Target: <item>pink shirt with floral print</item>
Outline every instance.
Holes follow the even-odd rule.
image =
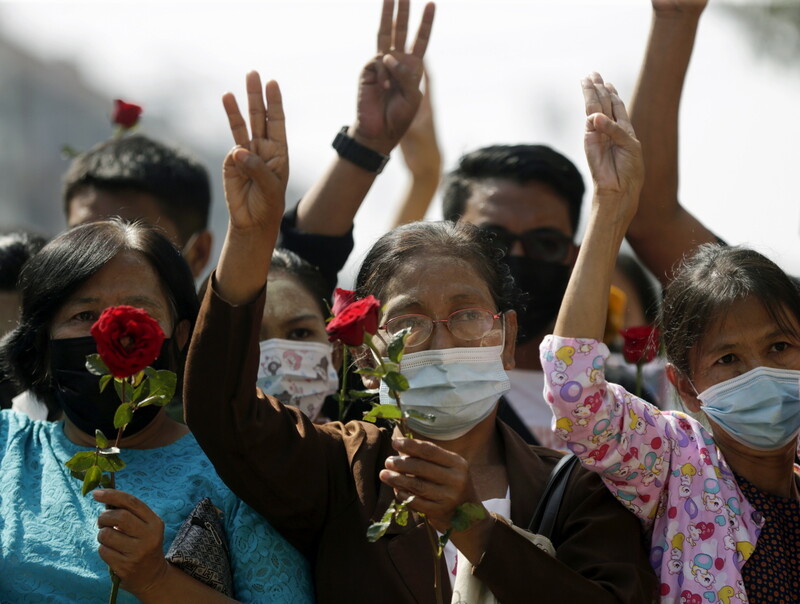
[[[584,466],[597,472],[620,502],[642,520],[646,529],[652,530],[651,562],[660,578],[661,602],[738,604],[748,602],[740,570],[754,550],[764,519],[744,497],[731,470],[706,429],[692,417],[677,411],[663,411],[625,391],[623,387],[605,382],[604,363],[610,353],[604,343],[589,339],[578,339],[547,336],[539,347],[545,378],[544,394],[554,413],[553,430],[581,460]]]

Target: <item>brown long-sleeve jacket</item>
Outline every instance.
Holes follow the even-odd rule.
[[[365,422],[314,426],[303,414],[257,392],[258,336],[265,294],[247,306],[231,307],[208,288],[191,344],[184,385],[185,415],[190,428],[228,486],[266,519],[311,560],[319,603],[434,603],[433,557],[424,525],[414,514],[406,527],[393,526],[376,544],[366,540],[367,526],[382,515],[392,498],[392,491],[377,479],[387,457],[393,454],[390,432]],[[595,474],[576,467],[566,491],[553,540],[558,555],[553,559],[501,521],[495,521],[488,547],[475,573],[503,603],[652,602],[657,582],[645,555],[639,522],[615,501]],[[503,444],[511,498],[511,521],[526,528],[560,453],[528,445],[500,420],[496,426]],[[450,582],[444,570],[441,577],[447,603],[451,598]]]

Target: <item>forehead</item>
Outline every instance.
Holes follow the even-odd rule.
[[[70,198],[67,213],[67,224],[70,228],[82,224],[103,220],[117,216],[128,222],[142,220],[148,224],[161,227],[168,238],[179,246],[183,246],[186,242],[182,239],[176,224],[164,215],[156,197],[148,193],[127,189],[109,191],[90,186],[82,188]]]
[[[736,301],[721,311],[716,312],[708,322],[707,326],[697,344],[690,353],[690,362],[698,359],[705,355],[725,354],[725,351],[732,351],[741,346],[754,345],[781,334],[786,334],[786,331],[772,316],[763,302],[754,295],[744,299]],[[800,328],[798,320],[784,307],[780,312],[785,319],[788,328],[798,332]]]
[[[320,304],[301,282],[298,278],[281,271],[270,271],[268,278],[266,303],[263,317],[283,321],[289,320],[299,316],[308,315],[313,315],[324,321],[320,308]]]
[[[383,303],[386,315],[412,306],[436,316],[449,314],[456,306],[473,305],[494,310],[495,305],[490,289],[473,264],[462,258],[439,254],[430,256],[416,253],[390,275],[383,293]]]
[[[503,179],[486,179],[474,183],[471,188],[471,194],[467,201],[462,220],[476,225],[491,224],[502,226],[512,232],[519,233],[538,228],[552,228],[570,237],[574,235],[570,220],[568,201],[545,182],[531,181],[522,184]]]
[[[119,253],[96,273],[80,286],[64,303],[68,304],[78,299],[94,299],[112,305],[127,303],[133,305],[134,300],[148,300],[166,308],[169,304],[167,295],[156,271],[141,253],[126,250]]]

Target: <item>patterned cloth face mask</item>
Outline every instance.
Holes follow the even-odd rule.
[[[794,439],[800,430],[800,371],[765,367],[759,367],[741,375],[717,384],[698,394],[697,398],[702,402],[701,410],[732,437],[741,443],[756,450],[769,451],[778,449]]]
[[[405,409],[414,411],[423,416],[433,416],[433,420],[429,421],[413,416],[407,418],[408,427],[420,435],[437,440],[452,440],[463,436],[492,412],[501,396],[510,390],[510,381],[504,369],[502,359],[503,345],[482,347],[459,347],[410,353],[401,358],[400,371],[409,381],[410,389],[401,393],[401,401]],[[380,389],[380,403],[385,404],[396,404],[390,397],[386,386],[382,381]]]
[[[332,347],[326,343],[297,341],[274,338],[260,342],[260,357],[258,374],[256,384],[265,394],[271,395],[284,404],[297,407],[313,421],[318,415],[326,397],[336,392],[339,386],[338,374],[332,363]]]

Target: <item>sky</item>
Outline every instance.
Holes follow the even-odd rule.
[[[380,0],[321,1],[195,2],[162,1],[0,2],[0,31],[38,57],[74,62],[85,79],[110,99],[123,98],[146,106],[142,129],[147,134],[147,113],[169,120],[178,141],[188,148],[212,149],[221,160],[232,143],[219,97],[227,90],[243,95],[245,74],[252,68],[281,83],[287,117],[293,191],[305,191],[335,156],[330,144],[337,130],[354,119],[357,78],[361,67],[373,54],[380,7]],[[426,61],[431,75],[435,116],[446,169],[452,168],[462,153],[490,143],[547,143],[572,158],[586,178],[588,171],[582,149],[584,117],[579,78],[595,69],[617,86],[624,100],[631,98],[649,28],[651,8],[648,0],[527,0],[440,0]],[[682,104],[681,120],[680,197],[685,207],[728,242],[752,245],[794,274],[800,274],[800,206],[797,189],[797,142],[800,138],[800,121],[795,116],[800,83],[798,67],[772,62],[724,9],[712,0],[702,20]],[[408,179],[398,150],[377,181],[356,220],[356,250],[343,276],[344,285],[372,242],[387,229]],[[225,207],[219,191],[215,199],[214,228],[219,243],[224,233]],[[423,3],[412,3],[412,24],[417,24]],[[428,216],[440,217],[438,197]]]

